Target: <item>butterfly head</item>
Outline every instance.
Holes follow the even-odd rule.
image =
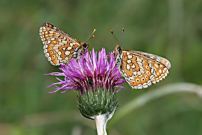
[[[88,49],[88,43],[84,42],[82,42],[81,45],[84,49]]]
[[[117,64],[119,64],[121,61],[122,53],[122,49],[121,49],[120,45],[116,45],[114,51],[113,52],[116,59]]]
[[[76,58],[80,58],[80,56],[87,52],[88,48],[88,44],[86,42],[82,42],[80,45],[80,47],[76,49],[73,57]]]
[[[81,48],[82,52],[86,52],[88,49],[88,45],[89,47],[88,43],[84,42],[81,43]]]
[[[114,51],[114,53],[115,57],[120,56],[122,52],[122,50],[120,46],[118,45],[116,45]]]

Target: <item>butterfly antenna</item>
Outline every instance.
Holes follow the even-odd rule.
[[[87,43],[89,40],[95,37],[94,33],[96,32],[96,29],[94,28],[91,34],[90,34],[85,42]]]
[[[121,32],[124,33],[125,32],[125,28],[123,27],[122,26]],[[123,37],[125,36],[122,36],[122,40],[123,42]],[[123,33],[122,35],[124,35]]]

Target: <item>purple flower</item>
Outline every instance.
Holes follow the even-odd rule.
[[[74,59],[71,59],[69,63],[61,65],[61,67],[59,68],[61,72],[54,72],[49,74],[49,75],[56,76],[58,81],[58,82],[52,84],[51,86],[55,86],[56,88],[55,90],[50,93],[53,93],[57,91],[65,92],[69,90],[76,90],[78,91],[82,94],[89,90],[95,91],[98,89],[108,90],[109,91],[116,92],[117,89],[120,89],[125,81],[121,76],[121,75],[116,65],[116,61],[114,56],[112,53],[108,54],[107,55],[105,49],[103,49],[97,53],[94,50],[94,48],[91,52],[87,52],[81,56],[78,60]],[[62,77],[64,79],[59,79],[58,77]]]

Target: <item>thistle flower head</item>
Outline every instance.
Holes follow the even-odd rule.
[[[116,61],[114,55],[111,53],[107,55],[105,49],[103,49],[97,53],[93,50],[84,54],[78,59],[73,59],[67,64],[61,65],[60,70],[62,72],[55,72],[49,74],[57,77],[58,81],[50,86],[56,86],[56,89],[52,93],[58,91],[65,92],[69,90],[75,90],[79,91],[78,98],[78,106],[80,111],[82,115],[88,118],[93,119],[97,116],[103,114],[107,116],[111,116],[117,107],[118,103],[115,94],[119,88],[120,89],[125,81],[122,77],[116,65]],[[63,79],[59,79],[58,77],[63,77]]]
[[[56,86],[56,88],[53,92],[59,91],[64,92],[70,90],[75,90],[80,91],[81,94],[91,90],[91,91],[95,91],[99,89],[107,90],[109,91],[116,92],[117,89],[121,88],[121,86],[124,82],[124,79],[122,78],[120,73],[116,65],[116,62],[113,54],[111,53],[107,55],[105,49],[103,49],[97,53],[93,50],[91,52],[87,52],[81,56],[78,60],[74,59],[70,60],[71,61],[67,64],[61,65],[61,67],[59,68],[61,72],[57,72],[51,73],[49,74],[57,77],[61,76],[64,77],[62,80],[58,78],[58,82],[51,85],[52,86]]]

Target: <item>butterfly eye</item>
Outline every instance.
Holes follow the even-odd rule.
[[[83,43],[82,45],[85,50],[88,46],[88,44],[87,43]]]

